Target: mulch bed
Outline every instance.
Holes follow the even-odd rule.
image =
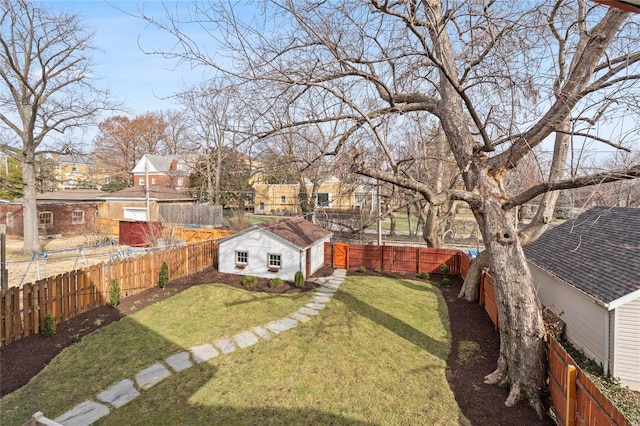
[[[509,409],[503,404],[508,394],[507,389],[484,384],[484,377],[495,369],[499,348],[499,337],[483,307],[456,297],[462,281],[454,276],[449,287],[440,285],[438,275],[430,279],[440,287],[448,306],[452,336],[452,349],[447,362],[447,380],[464,415],[475,425],[512,425],[516,424],[539,425],[554,425],[550,418],[539,420],[533,410],[524,401]],[[102,306],[58,325],[55,336],[47,338],[36,335],[21,339],[0,349],[0,395],[4,396],[23,386],[63,349],[82,339],[86,335],[144,307],[196,285],[215,282],[242,288],[241,277],[220,273],[212,268],[184,279],[170,281],[165,290],[157,287],[138,294],[123,298],[117,308]],[[307,281],[302,289],[295,288],[290,282],[278,288],[269,288],[267,279],[258,279],[258,286],[252,290],[274,293],[292,293],[312,290],[318,286]],[[420,279],[417,275],[378,273],[374,271],[358,272],[349,270],[349,275],[375,275],[416,279]],[[460,342],[475,342],[473,356],[460,359],[458,351]],[[313,276],[326,276],[331,274],[333,269],[324,266]]]

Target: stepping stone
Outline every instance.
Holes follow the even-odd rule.
[[[110,404],[117,408],[119,408],[140,395],[140,392],[134,388],[134,384],[132,380],[128,379],[124,379],[110,388],[98,394],[97,398],[102,401]]]
[[[85,401],[75,407],[71,410],[54,419],[55,422],[69,426],[84,426],[89,425],[101,418],[109,414],[110,410],[107,406],[91,401]]]
[[[227,354],[231,353],[235,351],[235,344],[232,339],[228,338],[224,338],[213,341],[214,345],[220,349],[223,354]]]
[[[191,367],[193,364],[190,359],[190,355],[188,352],[184,351],[169,357],[164,360],[175,372],[179,372]]]
[[[325,308],[325,304],[317,303],[310,303],[305,306],[313,310],[321,310]]]
[[[317,289],[317,293],[328,294],[335,294],[337,291],[338,290],[326,287],[321,287]]]
[[[298,312],[292,314],[291,317],[301,323],[308,322],[311,318],[308,316]]]
[[[331,299],[334,295],[336,293],[325,293],[317,292],[315,296],[321,297],[325,297]]]
[[[163,365],[159,363],[156,363],[139,372],[135,377],[137,385],[141,388],[145,390],[150,388],[171,375],[171,372]]]
[[[317,303],[327,303],[331,300],[329,297],[321,296],[313,296],[311,299],[312,302]]]
[[[249,331],[244,331],[234,336],[234,339],[238,346],[238,347],[242,349],[256,344],[260,341],[257,336]]]
[[[208,344],[205,344],[197,346],[191,348],[195,362],[200,363],[207,361],[212,358],[217,357],[219,353],[212,345]]]
[[[258,336],[265,340],[271,338],[271,334],[269,331],[262,327],[256,326],[258,327],[254,327],[252,331]]]
[[[294,319],[290,318],[284,318],[279,320],[266,324],[266,328],[275,334],[279,334],[280,333],[291,329],[297,326],[298,322]]]
[[[324,284],[323,287],[335,290],[338,290],[340,283],[330,282],[328,282]]]
[[[298,310],[298,313],[308,316],[313,316],[318,315],[318,311],[309,307],[303,307]],[[320,309],[324,308],[324,305],[320,305],[323,307]]]

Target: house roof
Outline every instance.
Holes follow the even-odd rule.
[[[186,170],[186,163],[181,157],[173,155],[155,155],[145,154],[138,162],[135,166],[132,171],[133,174],[137,174],[149,172],[150,173],[167,173],[171,171],[171,167],[174,161],[175,161],[180,170]],[[145,163],[148,162],[148,170],[145,170]]]
[[[107,192],[95,189],[71,189],[67,190],[48,192],[36,195],[36,200],[40,202],[49,201],[63,201],[67,202],[72,201],[104,201],[98,197],[108,194]]]
[[[156,201],[194,201],[193,198],[182,192],[169,187],[155,186],[149,186],[149,199]],[[125,189],[104,195],[98,198],[107,200],[122,199],[129,199],[146,200],[145,187],[131,187]]]
[[[262,231],[269,233],[301,249],[305,248],[320,240],[332,235],[331,232],[307,220],[300,216],[296,216],[268,222],[263,222],[252,226],[240,232],[218,240],[221,242],[233,239],[256,229]]]
[[[599,206],[586,211],[577,217],[547,231],[536,241],[526,246],[524,250],[528,260],[557,277],[594,298],[608,304],[632,293],[640,291],[640,208],[628,208]]]

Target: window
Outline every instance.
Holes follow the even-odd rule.
[[[259,205],[259,210],[262,210],[260,211],[264,210],[265,207],[264,202],[260,202]]]
[[[84,223],[84,211],[80,210],[76,210],[72,212],[72,224],[80,224]]]
[[[286,196],[280,196],[280,204],[286,204]]]
[[[246,265],[248,262],[248,252],[244,251],[236,251],[236,264]]]
[[[154,185],[156,184],[156,179],[157,178],[153,177],[151,179],[151,184]]]
[[[12,212],[8,212],[6,216],[6,224],[7,228],[12,229],[14,226],[14,215]]]
[[[268,254],[268,267],[271,269],[280,269],[282,265],[281,255],[279,254]]]
[[[331,203],[330,202],[330,194],[328,193],[318,193],[317,195],[316,206],[321,207],[330,207]]]
[[[184,178],[178,178],[177,181],[177,185],[180,187],[184,186]]]
[[[145,185],[145,179],[144,177],[140,177],[139,180],[139,184],[140,186]]]
[[[41,225],[48,226],[53,225],[53,213],[51,212],[40,212],[39,215],[39,225]]]

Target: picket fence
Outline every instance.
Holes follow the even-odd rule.
[[[159,274],[162,263],[167,262],[170,279],[181,278],[201,271],[217,264],[217,245],[215,241],[209,240],[147,253],[128,258],[110,261],[40,280],[0,292],[0,347],[30,335],[39,333],[46,315],[50,313],[57,324],[94,308],[110,303],[110,289],[112,280],[118,280],[121,297],[135,294],[158,285]]]

